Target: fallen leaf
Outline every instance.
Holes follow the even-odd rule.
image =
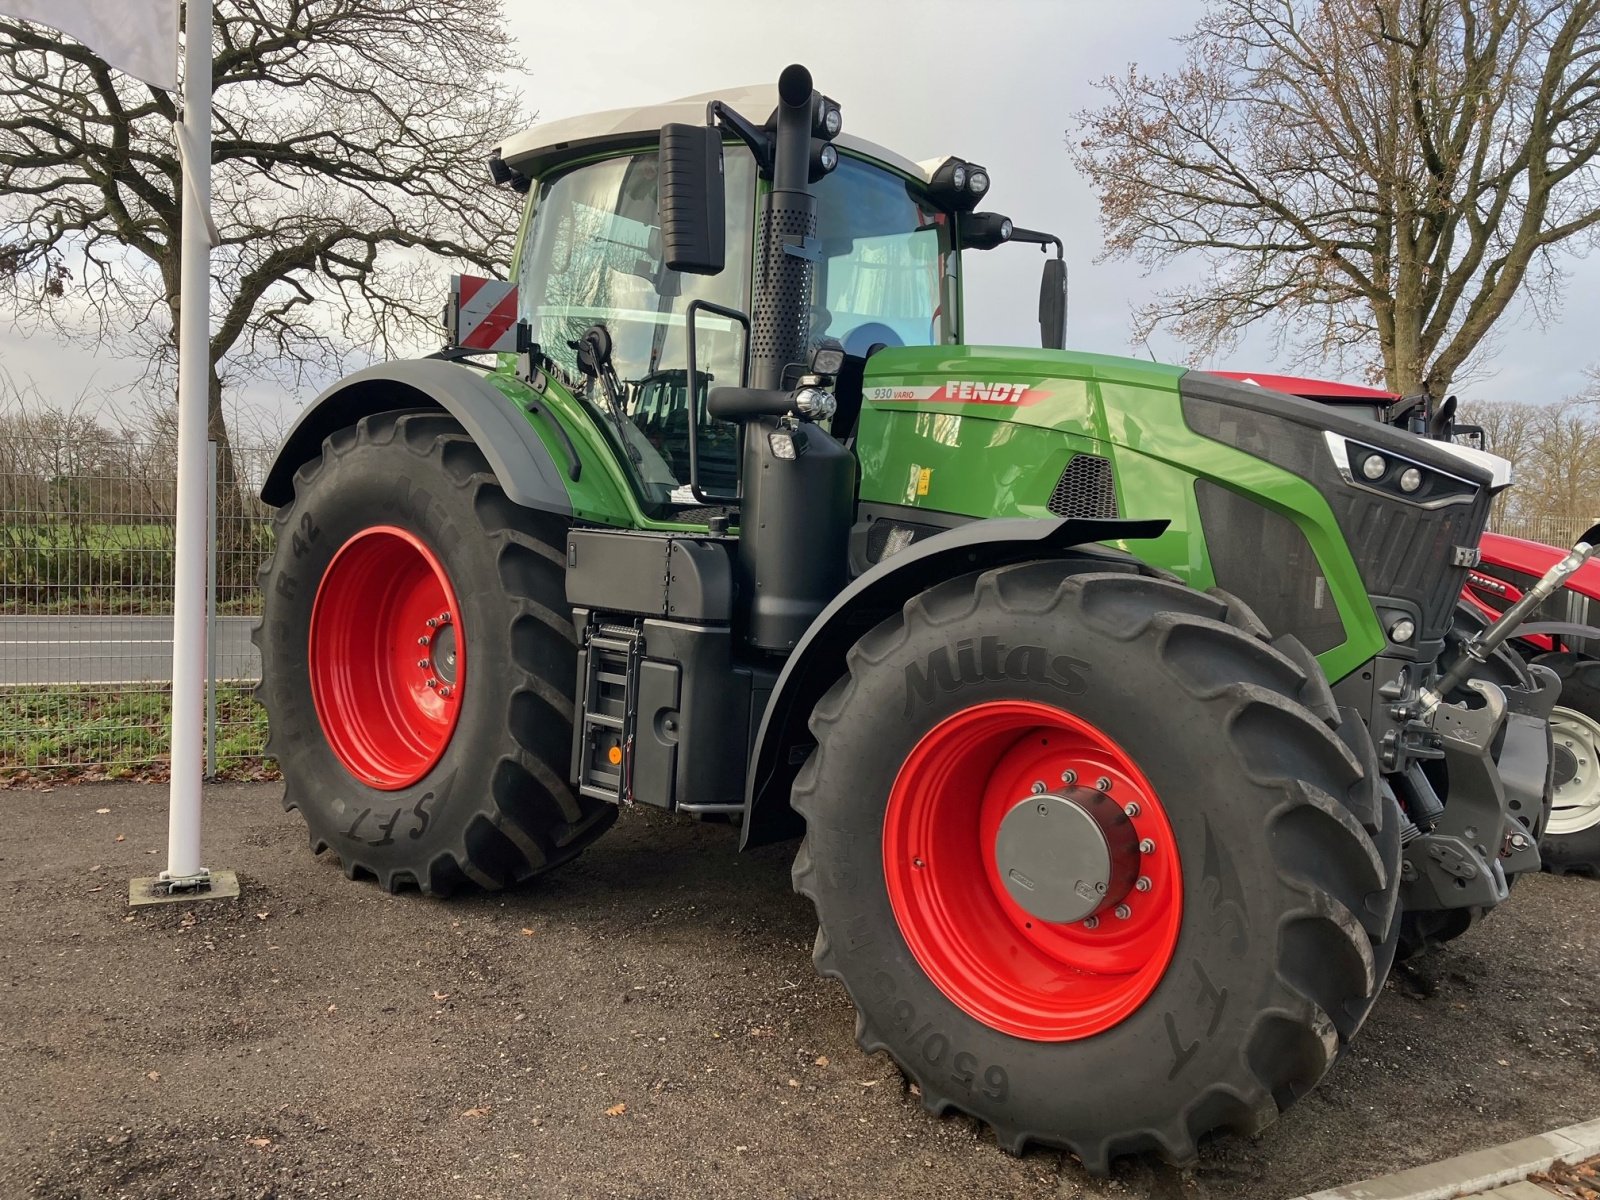
[[[270,910],[262,910],[264,911],[259,911],[255,914],[258,920],[267,920],[270,915]]]
[[[605,1109],[605,1115],[609,1117],[616,1117],[622,1115],[626,1112],[627,1108],[625,1103],[620,1102]]]
[[[793,1088],[797,1088],[801,1086],[799,1080],[790,1077],[787,1082],[789,1087]]]
[[[327,1008],[327,1013],[331,1015],[337,1013],[337,1005],[333,1003],[330,1003]]]
[[[915,1083],[911,1083],[909,1086],[909,1091],[912,1096],[920,1097],[922,1094],[921,1086]]]
[[[115,836],[114,842],[121,843],[126,841],[126,837],[122,833]]]
[[[451,993],[436,991],[432,993],[432,999],[436,1002],[442,1002],[448,999]]]
[[[269,1148],[272,1144],[271,1139],[266,1137],[250,1137],[245,1139],[248,1145],[261,1149]]]
[[[521,929],[521,935],[525,937],[531,937],[535,935],[535,931],[531,928],[525,927]]]
[[[160,1080],[161,1076],[159,1072],[154,1070],[146,1072],[146,1078],[152,1082]]]
[[[480,1107],[474,1107],[464,1111],[461,1115],[466,1118],[481,1118],[487,1116],[491,1111],[491,1106],[482,1106]]]
[[[870,1080],[868,1081],[859,1081],[861,1086],[864,1088],[878,1086],[881,1082],[881,1080]]]
[[[821,1055],[815,1061],[815,1065],[822,1067],[828,1066],[830,1061],[826,1055]]]
[[[97,815],[107,815],[111,813],[111,809],[108,807],[103,807],[96,810]]]

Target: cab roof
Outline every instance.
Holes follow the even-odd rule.
[[[708,101],[720,100],[759,125],[778,107],[778,92],[775,84],[719,89],[651,106],[616,109],[542,123],[506,139],[499,152],[509,167],[535,180],[562,163],[596,152],[655,145],[662,125],[673,122],[704,124]],[[927,183],[948,155],[918,164],[893,151],[845,131],[833,140],[839,147],[876,160]]]

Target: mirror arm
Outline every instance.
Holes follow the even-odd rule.
[[[1056,257],[1060,259],[1064,258],[1064,249],[1062,241],[1058,236],[1045,232],[1014,226],[1010,241],[1037,244],[1041,246],[1043,252],[1048,252],[1049,245],[1054,245],[1056,249]]]
[[[760,173],[763,177],[770,177],[774,159],[774,144],[771,135],[754,125],[730,107],[719,101],[713,100],[707,104],[707,125],[719,127],[732,132],[750,148]]]

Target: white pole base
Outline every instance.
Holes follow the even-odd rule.
[[[130,881],[129,894],[129,906],[133,908],[172,903],[184,903],[215,899],[237,899],[240,895],[240,884],[234,870],[209,870],[202,867],[199,873],[181,878],[171,878],[169,872],[163,872],[160,876],[135,878]]]

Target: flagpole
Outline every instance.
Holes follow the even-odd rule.
[[[210,874],[200,862],[203,755],[204,664],[208,632],[205,622],[206,453],[209,389],[209,233],[212,79],[212,0],[187,0],[185,11],[185,69],[183,81],[183,175],[178,347],[178,439],[170,793],[167,868],[160,877],[172,891],[207,886]]]

